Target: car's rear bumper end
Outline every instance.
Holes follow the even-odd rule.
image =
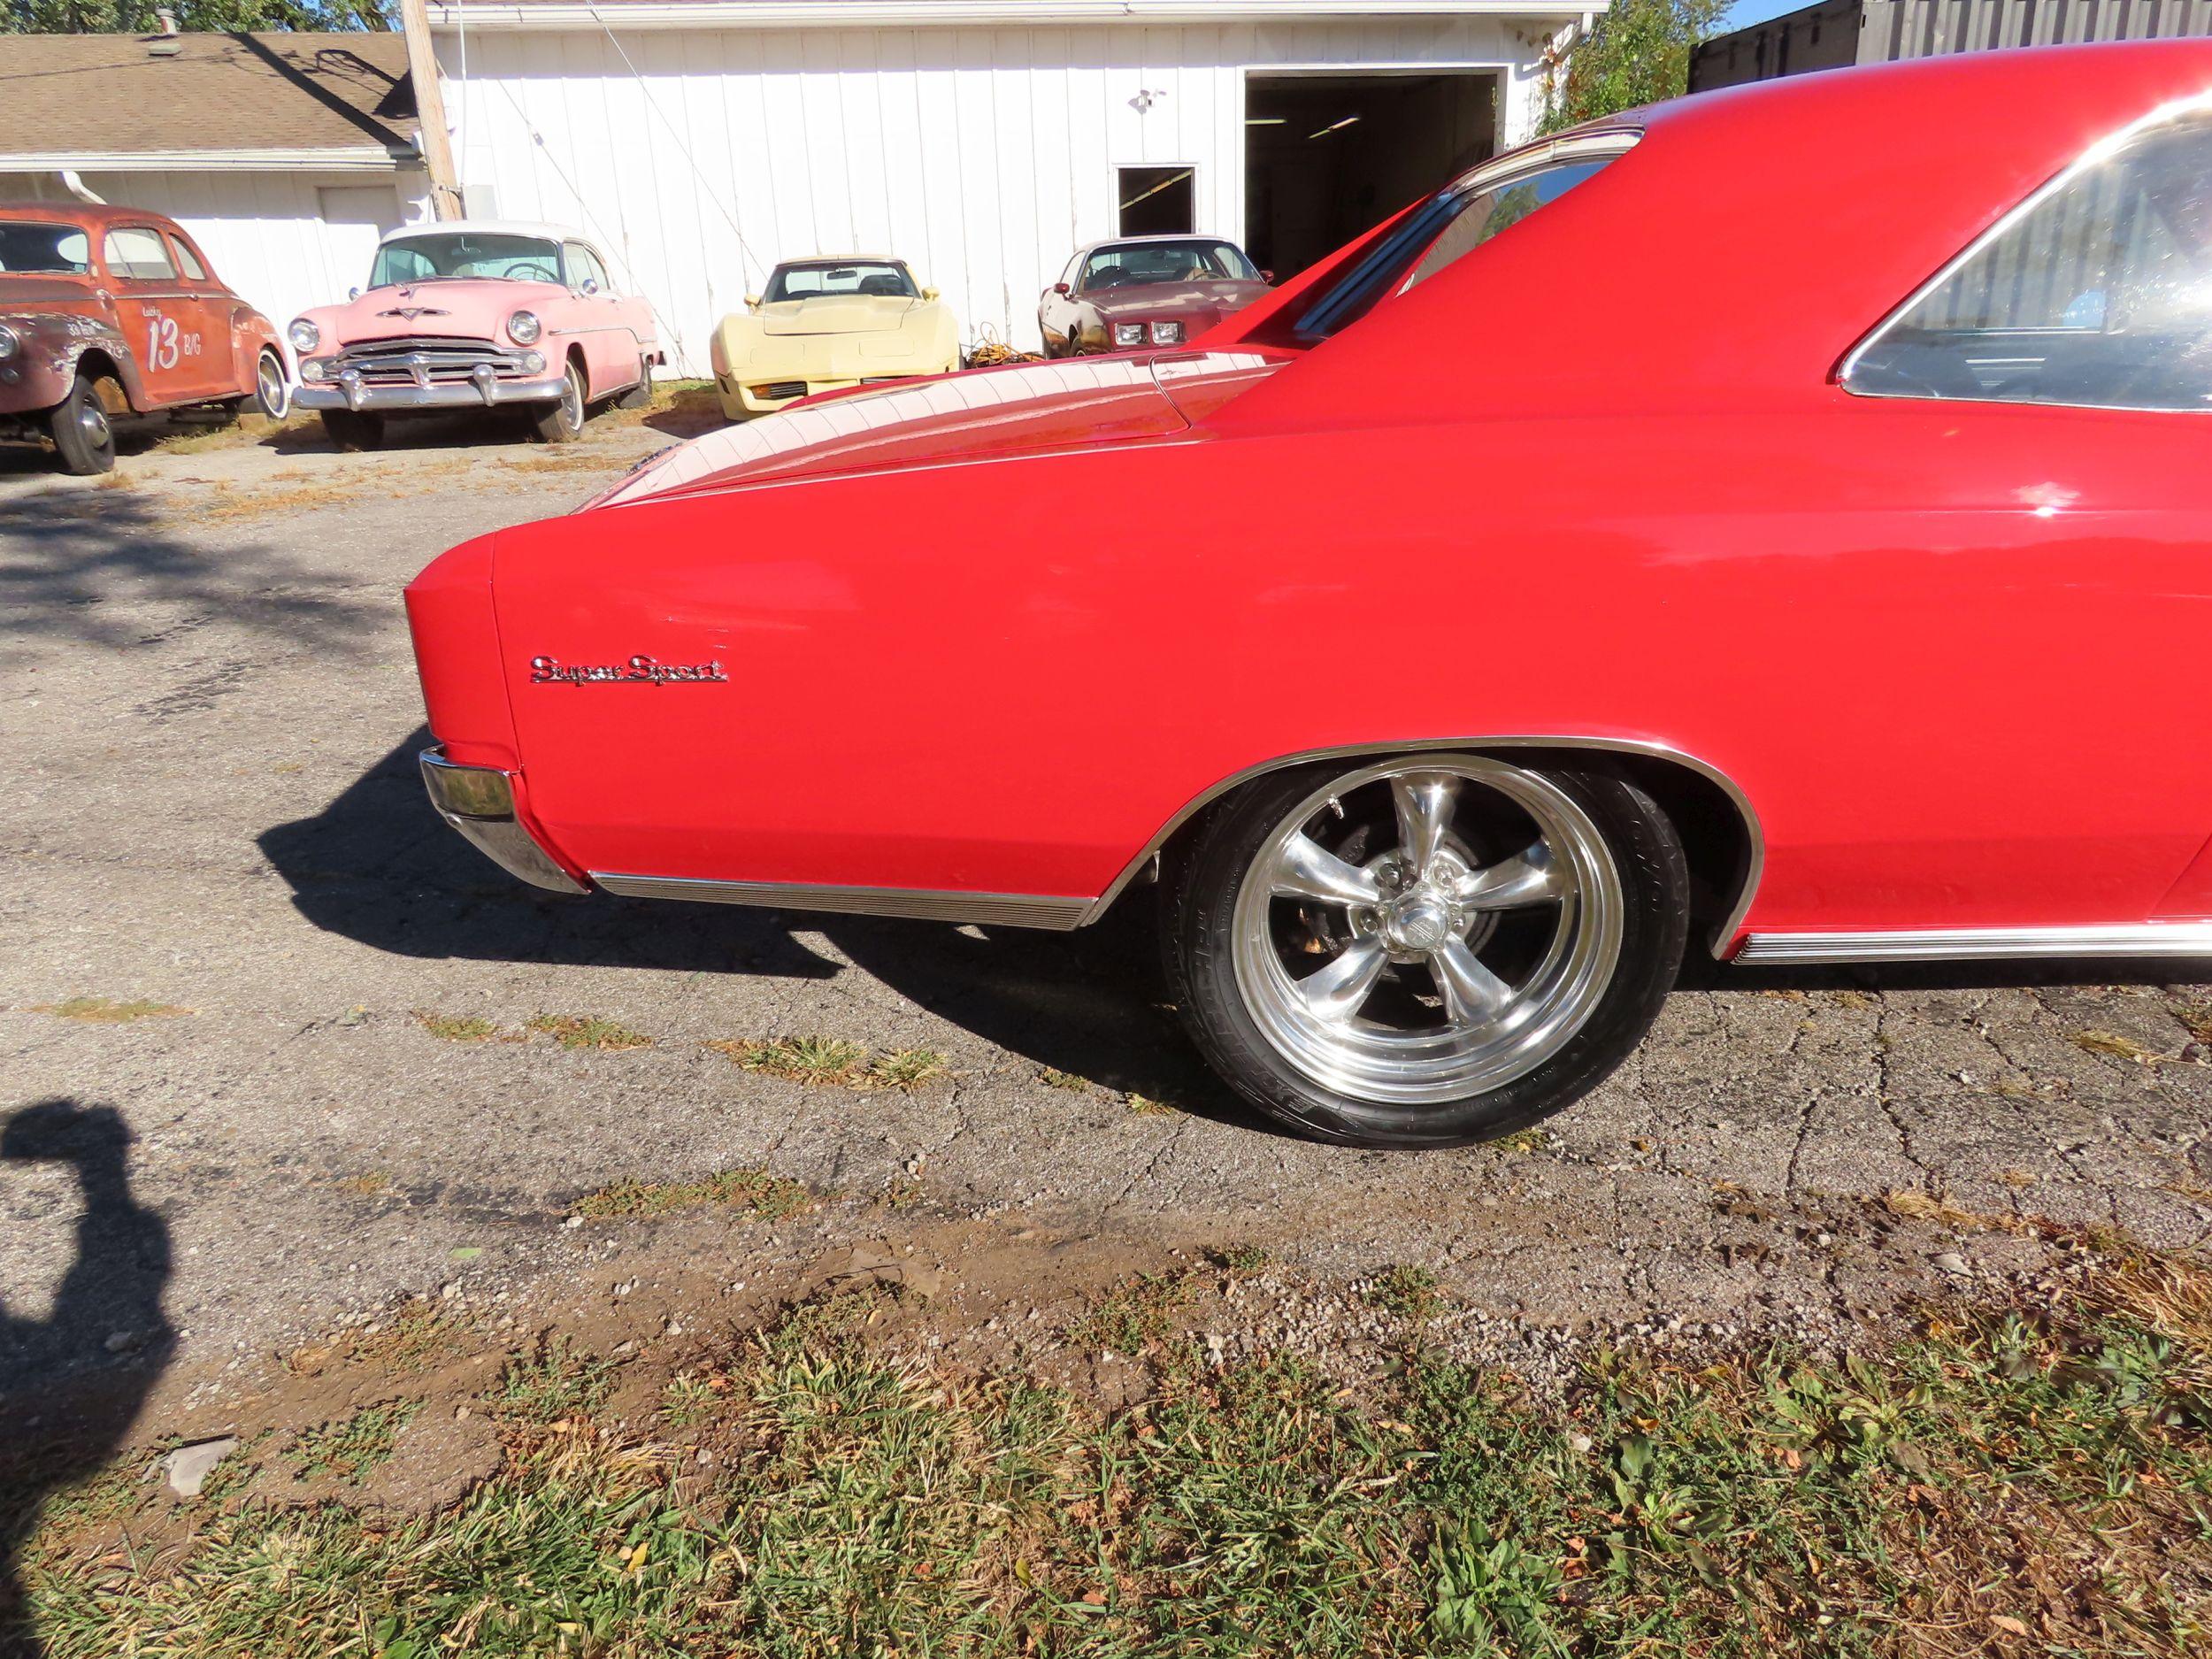
[[[434,806],[451,826],[511,875],[541,888],[571,895],[587,893],[589,889],[563,869],[518,816],[512,773],[493,768],[464,766],[447,760],[440,749],[425,749],[419,757],[425,784]]]
[[[565,381],[562,376],[525,380],[500,380],[487,366],[465,381],[412,385],[372,384],[342,374],[336,380],[299,386],[294,398],[296,407],[311,410],[347,410],[354,412],[465,408],[486,408],[511,403],[544,403],[557,402],[564,396]]]

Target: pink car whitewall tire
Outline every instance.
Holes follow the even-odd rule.
[[[1167,872],[1163,939],[1174,998],[1204,1056],[1239,1093],[1271,1116],[1317,1140],[1375,1147],[1432,1148],[1494,1138],[1564,1108],[1601,1080],[1641,1041],[1676,979],[1691,916],[1688,872],[1676,829],[1650,797],[1603,761],[1536,769],[1479,755],[1425,754],[1294,768],[1258,780],[1211,814]]]

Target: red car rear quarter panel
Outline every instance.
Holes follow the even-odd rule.
[[[537,810],[564,854],[589,870],[722,879],[1095,895],[1186,803],[1243,769],[1312,749],[1499,735],[1610,737],[1671,746],[1724,771],[1755,804],[1768,856],[1753,926],[1868,928],[2108,921],[2143,918],[2212,829],[2206,771],[2174,736],[2205,729],[2206,536],[2190,468],[2196,434],[2170,419],[2111,414],[2057,446],[2035,435],[2062,411],[1869,403],[1820,386],[1796,398],[1660,421],[1632,416],[1197,442],[676,498],[506,532],[500,545],[499,619],[520,746]],[[725,665],[726,684],[529,684],[530,657],[618,664],[635,654]],[[1144,503],[1148,511],[1088,518],[1099,503]]]

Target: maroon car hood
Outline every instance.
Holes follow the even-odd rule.
[[[873,390],[814,400],[740,426],[726,427],[663,451],[578,511],[630,504],[651,498],[822,475],[895,470],[1172,437],[1290,358],[1290,354],[1242,351],[1110,356],[973,371]]]

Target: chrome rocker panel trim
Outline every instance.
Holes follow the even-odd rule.
[[[964,892],[954,890],[880,888],[663,877],[593,871],[589,879],[605,891],[624,896],[726,903],[780,910],[845,913],[1069,931],[1082,925],[1093,903],[1086,898]]]
[[[434,747],[419,754],[419,763],[427,793],[442,819],[503,869],[528,884],[553,892],[580,895],[587,891],[553,861],[513,813],[511,789],[506,774],[493,769],[457,766]],[[456,810],[462,805],[491,806],[491,811]]]
[[[1732,960],[1740,964],[1829,964],[1859,962],[1951,961],[2085,957],[2212,957],[2212,921],[2078,926],[1955,929],[1855,933],[1754,933]]]
[[[348,410],[351,411],[437,408],[486,408],[499,404],[558,402],[566,384],[563,377],[525,381],[500,380],[481,374],[465,383],[406,386],[347,384],[342,380],[301,384],[295,392],[295,406],[310,410]]]

